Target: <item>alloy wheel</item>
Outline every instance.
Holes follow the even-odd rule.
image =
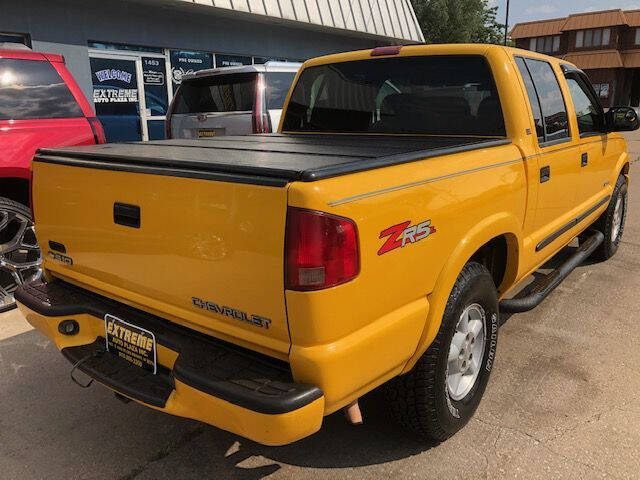
[[[474,386],[478,377],[484,354],[485,346],[486,316],[485,312],[481,305],[475,303],[466,307],[460,316],[450,345],[446,377],[446,384],[450,398],[457,401],[467,396]]]
[[[616,202],[614,209],[612,226],[611,233],[611,242],[616,242],[617,241],[621,231],[624,214],[624,211],[626,207],[625,202],[626,198],[622,195],[619,195]]]
[[[37,244],[33,222],[26,216],[19,213],[7,210],[0,210],[0,313],[15,307],[14,293],[18,286],[39,279],[42,274],[42,259],[40,250]]]

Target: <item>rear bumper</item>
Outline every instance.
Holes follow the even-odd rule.
[[[52,340],[67,359],[85,373],[112,390],[149,407],[171,414],[201,421],[267,445],[287,444],[316,432],[321,426],[324,409],[324,395],[316,386],[294,382],[288,364],[207,336],[63,282],[57,281],[24,286],[16,292],[16,298],[29,323]],[[154,375],[104,351],[104,316],[107,312],[152,332],[156,335],[159,372]],[[78,322],[79,330],[74,336],[58,332],[59,323],[69,318]]]

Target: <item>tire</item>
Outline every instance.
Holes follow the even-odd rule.
[[[628,203],[628,195],[626,178],[621,174],[617,181],[608,206],[592,227],[604,234],[604,241],[592,255],[591,258],[597,261],[604,261],[609,259],[617,252],[624,232]]]
[[[7,266],[0,266],[0,314],[16,307],[13,292],[18,285],[35,280],[41,276],[41,254],[37,244],[30,209],[15,201],[0,197],[0,247],[0,262]]]
[[[385,388],[391,411],[398,422],[427,441],[442,442],[464,427],[476,410],[485,391],[495,359],[498,333],[498,302],[496,289],[491,274],[483,265],[470,261],[459,275],[447,302],[440,329],[435,339],[411,371],[390,381]],[[457,390],[452,388],[455,383],[454,377],[450,377],[449,365],[455,364],[457,369],[470,350],[458,349],[453,353],[460,353],[453,362],[449,363],[450,349],[455,336],[458,346],[461,333],[456,330],[463,330],[462,313],[472,314],[475,323],[482,314],[483,332],[478,334],[477,342],[483,341],[483,347],[466,342],[473,352],[482,352],[482,359],[478,363],[476,353],[477,375],[473,382],[460,389],[461,381]]]

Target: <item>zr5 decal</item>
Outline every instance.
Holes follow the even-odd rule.
[[[436,232],[435,227],[431,225],[431,220],[426,220],[422,222],[411,226],[411,221],[406,221],[390,227],[382,231],[379,237],[380,239],[388,237],[385,242],[378,251],[378,255],[382,255],[395,249],[404,247],[408,244],[415,243],[426,238],[430,235]]]

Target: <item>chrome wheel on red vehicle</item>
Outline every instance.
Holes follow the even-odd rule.
[[[42,259],[40,250],[37,243],[34,226],[28,209],[19,203],[4,199],[0,199],[0,313],[9,310],[15,307],[14,293],[18,286],[39,279],[42,273]]]

